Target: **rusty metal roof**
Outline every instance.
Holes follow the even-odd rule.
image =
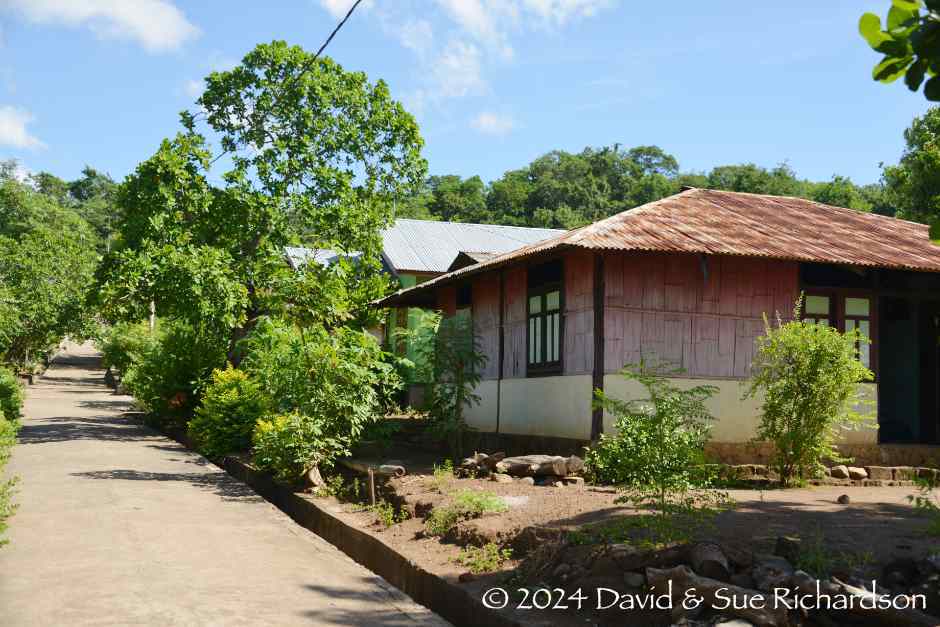
[[[446,274],[382,300],[380,304],[394,304],[404,292],[423,290],[480,272],[505,266],[523,258],[565,248],[600,250],[635,250],[761,257],[811,262],[940,272],[940,247],[931,243],[926,225],[828,205],[800,198],[690,188],[672,196],[623,212],[589,225]]]

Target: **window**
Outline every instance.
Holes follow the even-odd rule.
[[[527,373],[536,375],[560,373],[562,367],[563,323],[562,317],[561,264],[557,261],[532,268],[529,272],[529,284],[527,308]]]
[[[848,295],[829,293],[806,294],[803,310],[803,319],[812,323],[837,328],[840,332],[849,333],[857,329],[861,334],[873,342],[858,342],[856,348],[860,362],[868,368],[872,368],[872,349],[874,341],[871,300],[868,296],[855,294]]]
[[[864,338],[872,339],[871,326],[871,307],[869,298],[855,297],[846,297],[844,303],[844,332],[849,333],[857,329]],[[871,357],[870,352],[871,344],[863,341],[856,344],[859,360],[867,367],[871,368]]]

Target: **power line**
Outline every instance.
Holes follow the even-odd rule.
[[[355,0],[345,15],[332,31],[324,42],[317,51],[301,68],[300,72],[291,78],[288,84],[275,98],[272,105],[277,105],[281,95],[293,87],[300,78],[311,69],[318,58],[349,19],[363,0]],[[223,156],[228,153],[227,148],[210,162],[210,166]]]

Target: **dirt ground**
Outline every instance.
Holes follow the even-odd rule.
[[[358,527],[368,531],[423,568],[457,582],[462,574],[463,584],[477,595],[496,585],[508,586],[520,559],[509,560],[498,573],[469,577],[466,569],[455,562],[462,544],[481,544],[492,541],[513,547],[515,559],[548,537],[543,533],[581,528],[585,525],[604,524],[636,513],[631,506],[615,502],[619,494],[613,488],[589,486],[542,487],[517,481],[500,483],[484,479],[453,478],[442,484],[431,475],[431,456],[418,456],[409,462],[410,474],[388,482],[383,496],[390,502],[398,503],[413,516],[388,528],[378,523],[375,515],[358,505],[328,497],[330,509]],[[852,557],[876,577],[883,565],[898,557],[922,558],[940,545],[924,532],[927,521],[912,508],[908,498],[916,489],[908,487],[862,487],[822,486],[794,489],[728,490],[737,507],[718,516],[715,529],[701,531],[700,537],[758,553],[772,553],[777,536],[792,535],[820,542],[831,554]],[[465,489],[487,491],[503,497],[509,505],[508,511],[459,524],[459,533],[445,540],[425,536],[423,516],[434,507],[446,502],[454,494]],[[527,611],[522,617],[527,624],[585,624],[585,615]],[[843,493],[851,500],[844,506],[836,501]]]

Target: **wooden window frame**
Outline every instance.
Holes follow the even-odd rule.
[[[824,296],[830,298],[830,326],[836,328],[841,334],[846,332],[845,322],[847,318],[845,311],[845,302],[847,298],[866,298],[869,302],[869,316],[847,316],[853,321],[868,320],[870,328],[869,340],[871,340],[869,347],[869,368],[875,376],[874,383],[878,381],[878,295],[876,291],[856,288],[819,288],[804,290],[804,300],[802,309],[800,313],[802,319],[807,319],[805,308],[805,298],[811,296]]]
[[[544,283],[527,289],[526,304],[526,345],[525,352],[527,377],[553,376],[562,374],[564,366],[565,308],[565,300],[563,280]],[[559,292],[559,306],[557,312],[559,319],[558,344],[558,360],[551,362],[544,362],[537,364],[530,363],[531,347],[531,336],[530,327],[532,319],[537,318],[542,321],[541,332],[539,336],[541,355],[547,355],[548,335],[546,322],[549,316],[546,306],[547,294],[555,291]],[[533,315],[530,309],[531,298],[537,296],[541,298],[541,311]]]

